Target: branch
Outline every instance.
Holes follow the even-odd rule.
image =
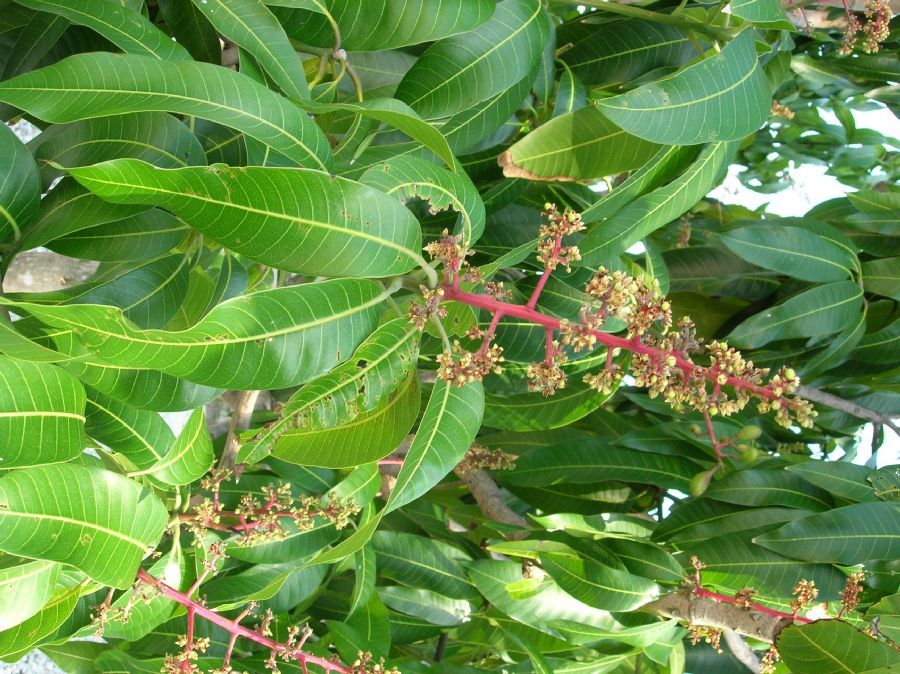
[[[238,432],[247,428],[250,424],[260,392],[259,390],[237,391],[236,396],[232,404],[232,416],[222,456],[219,463],[218,468],[228,470],[234,469],[237,455],[240,448],[240,442],[238,436]]]
[[[900,428],[891,417],[863,407],[855,403],[813,387],[805,385],[799,385],[798,392],[801,396],[811,401],[816,402],[865,420],[888,427],[896,434],[900,436]]]
[[[458,466],[454,470],[455,474],[464,482],[475,499],[481,511],[486,518],[501,523],[525,528],[529,528],[529,523],[522,517],[508,506],[499,487],[487,472],[481,469],[469,470],[463,470]],[[517,540],[528,536],[527,531],[507,534],[507,538]]]
[[[748,609],[729,603],[684,592],[674,592],[642,607],[642,611],[680,620],[695,626],[704,626],[733,631],[738,634],[773,644],[781,630],[795,622],[809,622],[808,620],[782,613],[754,604]]]
[[[753,651],[739,634],[729,629],[723,631],[724,638],[729,649],[735,657],[738,660],[750,671],[754,674],[760,674],[761,669],[759,659]]]

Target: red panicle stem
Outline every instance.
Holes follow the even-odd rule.
[[[188,609],[189,616],[197,615],[227,631],[232,635],[242,637],[261,645],[277,653],[292,653],[291,657],[303,667],[309,664],[317,665],[327,673],[332,672],[348,673],[350,669],[331,660],[303,652],[293,652],[285,646],[257,632],[239,624],[206,607],[151,575],[143,569],[139,569],[137,575],[138,580],[159,590],[163,595]]]
[[[471,293],[454,288],[452,284],[444,285],[444,299],[458,302],[493,313],[500,312],[504,315],[522,319],[550,330],[560,330],[560,320],[523,305],[518,305],[497,300],[490,296]],[[620,348],[634,353],[643,354],[655,359],[663,359],[673,355],[678,366],[686,376],[695,373],[699,374],[709,381],[715,382],[719,374],[711,368],[698,365],[686,359],[680,354],[667,352],[644,344],[638,339],[629,339],[591,329],[590,333],[596,338],[597,342],[611,348]],[[779,398],[771,390],[765,387],[753,384],[737,377],[727,376],[726,384],[737,390],[744,390],[755,395],[770,399]]]
[[[792,614],[779,611],[753,603],[748,606],[751,609],[770,616],[790,619],[803,624],[808,624],[813,622],[813,620]],[[738,605],[738,601],[732,597],[714,592],[701,588],[694,588],[693,593],[697,596],[707,598],[726,603]]]

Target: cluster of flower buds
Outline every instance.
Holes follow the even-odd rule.
[[[839,618],[847,612],[855,610],[859,603],[859,596],[863,590],[862,583],[865,577],[864,571],[855,571],[847,579],[844,587],[840,593],[841,601],[841,608]]]
[[[586,229],[580,214],[570,208],[560,212],[555,204],[549,202],[544,204],[543,216],[547,218],[547,224],[542,224],[539,231],[539,240],[537,246],[537,259],[544,266],[545,272],[554,271],[560,264],[570,272],[571,264],[581,259],[580,252],[575,245],[562,246],[562,238],[582,231]]]
[[[791,607],[795,614],[799,613],[803,609],[811,604],[815,600],[819,593],[818,589],[815,586],[815,581],[809,581],[801,578],[795,585],[792,590],[792,594],[795,595],[795,599],[791,602]]]
[[[713,650],[720,654],[723,652],[720,644],[722,633],[720,629],[712,627],[688,624],[688,631],[692,645],[697,645],[700,641],[704,641],[711,646]]]
[[[501,449],[489,449],[476,445],[472,445],[463,458],[457,466],[459,472],[467,472],[477,470],[491,470],[495,471],[506,470],[511,470],[515,468],[515,462],[518,456],[507,452]]]
[[[210,646],[210,638],[198,638],[190,639],[185,634],[176,639],[176,644],[183,649],[178,654],[165,656],[162,672],[166,674],[192,674],[201,672],[196,662],[199,658]]]
[[[389,668],[385,667],[383,658],[376,661],[370,652],[359,652],[357,659],[347,671],[350,674],[400,674],[399,670],[394,667]]]
[[[686,407],[703,413],[720,463],[723,444],[715,438],[710,417],[734,415],[755,399],[759,412],[774,412],[776,422],[788,428],[794,423],[811,428],[816,413],[808,402],[792,396],[800,384],[795,372],[784,367],[766,382],[769,371],[744,359],[740,352],[720,340],[704,344],[697,334],[695,325],[687,316],[673,325],[672,308],[655,278],[649,282],[620,270],[610,271],[601,267],[584,286],[585,299],[577,321],[555,319],[536,310],[537,301],[554,269],[579,260],[576,246],[562,246],[563,237],[580,232],[584,227],[581,217],[571,209],[560,212],[554,204],[547,203],[543,214],[548,222],[540,227],[538,258],[544,268],[526,305],[508,303],[509,296],[500,283],[484,282],[480,294],[463,291],[460,286],[469,253],[459,238],[444,232],[443,238],[428,245],[425,250],[444,265],[444,285],[436,290],[423,290],[424,305],[417,305],[410,310],[411,321],[421,326],[426,318],[439,312],[441,300],[458,301],[489,312],[492,317],[488,328],[473,327],[466,336],[483,341],[477,351],[469,351],[456,342],[438,357],[438,376],[456,386],[482,380],[487,374],[499,372],[504,359],[502,347],[492,343],[497,324],[506,315],[543,326],[547,334],[545,359],[526,368],[529,389],[549,396],[566,386],[565,364],[568,352],[590,351],[602,345],[607,349],[606,369],[585,375],[584,382],[608,396],[626,373],[612,360],[616,349],[632,352],[631,370],[637,385],[647,389],[651,397],[661,396],[674,409]],[[601,330],[616,330],[625,327],[625,338]],[[606,325],[610,321],[618,321],[621,325]]]
[[[194,533],[195,543],[200,544],[209,529],[232,531],[240,534],[239,544],[244,545],[253,545],[269,541],[282,539],[288,534],[282,522],[291,520],[299,531],[310,531],[318,518],[326,519],[340,529],[347,526],[360,509],[355,501],[332,498],[324,506],[318,497],[308,496],[293,497],[290,484],[271,484],[261,490],[260,494],[243,494],[238,505],[233,511],[222,510],[219,494],[221,483],[231,475],[226,471],[219,471],[204,480],[201,486],[212,491],[212,497],[203,499],[194,507],[193,512],[182,516],[182,522]]]
[[[432,317],[443,318],[447,317],[447,311],[440,303],[444,293],[443,288],[439,287],[432,290],[424,286],[420,286],[423,301],[421,303],[415,302],[410,303],[408,309],[409,320],[420,330],[424,329],[425,325]]]
[[[892,12],[889,0],[866,0],[864,8],[865,24],[861,23],[856,14],[850,12],[845,5],[848,21],[843,41],[837,52],[842,55],[850,55],[859,44],[863,51],[870,54],[879,53],[882,43],[890,36],[890,24],[893,12]]]
[[[776,674],[776,663],[781,660],[780,655],[775,645],[773,643],[760,660],[760,674]]]
[[[794,111],[782,103],[772,100],[770,112],[772,116],[781,117],[788,120],[794,119],[795,115]]]

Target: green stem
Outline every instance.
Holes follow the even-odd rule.
[[[684,19],[673,15],[656,12],[639,7],[603,0],[582,0],[581,4],[599,9],[610,13],[642,19],[656,23],[673,26],[685,30],[693,30],[718,40],[729,41],[733,36],[732,31],[719,29],[705,24]]]

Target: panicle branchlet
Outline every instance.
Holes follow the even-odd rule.
[[[815,586],[815,581],[802,579],[795,584],[792,590],[792,594],[795,595],[795,599],[791,602],[791,607],[795,614],[799,612],[809,605],[815,600],[819,593],[818,589]]]
[[[775,645],[773,643],[760,660],[760,674],[775,674],[776,670],[776,663],[781,660],[780,655]]]
[[[859,604],[859,596],[863,590],[862,582],[864,581],[865,575],[864,571],[860,570],[852,573],[846,580],[844,587],[840,593],[841,603],[840,617],[846,613],[855,610]]]

